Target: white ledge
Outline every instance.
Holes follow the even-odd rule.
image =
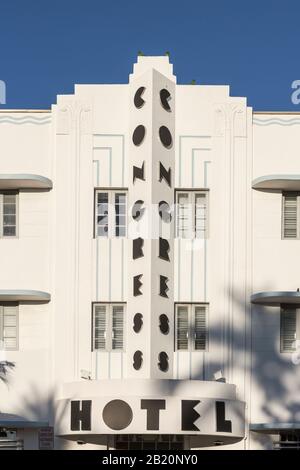
[[[17,415],[4,413],[0,413],[0,427],[15,428],[22,428],[31,429],[35,428],[48,427],[50,422],[46,421],[31,421],[26,418]]]
[[[19,301],[42,302],[48,302],[51,300],[51,296],[49,293],[41,291],[31,290],[0,290],[0,301]]]
[[[300,304],[300,292],[296,291],[279,291],[273,292],[267,291],[269,292],[261,292],[251,295],[251,303],[260,305],[269,306],[275,306],[273,307],[279,306],[282,304]]]
[[[8,190],[17,189],[52,189],[53,185],[51,180],[43,176],[34,174],[0,174],[0,190],[10,189]]]
[[[254,179],[252,182],[252,188],[256,190],[281,191],[300,191],[300,175],[267,175]]]
[[[264,433],[269,434],[276,434],[283,430],[289,430],[300,429],[300,423],[298,422],[286,422],[284,423],[256,423],[250,424],[250,430],[252,431]]]

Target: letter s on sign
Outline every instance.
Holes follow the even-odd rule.
[[[296,80],[292,82],[291,87],[291,88],[296,90],[291,94],[291,100],[293,104],[298,105],[300,102],[300,80]]]

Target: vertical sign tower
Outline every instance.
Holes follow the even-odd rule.
[[[127,377],[169,379],[173,377],[174,299],[173,289],[174,253],[173,241],[174,233],[174,186],[175,154],[174,144],[175,122],[175,79],[171,74],[171,80],[153,68],[150,68],[141,75],[131,75],[129,103],[130,116],[129,169],[129,181],[128,196],[129,206],[128,225],[129,229],[128,238],[128,277],[127,328]]]

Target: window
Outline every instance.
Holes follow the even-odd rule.
[[[108,191],[96,190],[95,211],[95,237],[105,237],[109,238],[114,237],[126,237],[126,192],[122,191]]]
[[[115,350],[124,351],[124,304],[94,304],[93,313],[93,350],[111,351]]]
[[[176,307],[176,340],[175,338],[176,345],[175,349],[181,351],[201,351],[207,350],[208,342],[207,308],[207,305],[201,304],[178,304]]]
[[[17,237],[17,201],[18,197],[17,193],[13,192],[5,192],[0,194],[0,237]]]
[[[9,350],[14,350],[18,349],[18,305],[14,304],[9,304],[5,305],[0,305],[0,349]]]
[[[281,352],[292,352],[296,350],[296,339],[300,340],[300,310],[292,306],[281,306],[280,323],[280,348]]]
[[[300,450],[300,434],[299,430],[295,429],[290,429],[288,430],[283,432],[283,431],[280,432],[279,437],[280,440],[276,441],[273,442],[273,449],[276,450]]]
[[[207,218],[208,196],[208,191],[176,191],[176,218],[177,222],[176,227],[176,236],[179,238],[185,238],[189,239],[194,238],[207,238]]]
[[[282,212],[282,239],[300,239],[299,225],[300,217],[299,219],[300,194],[290,192],[286,193],[283,193]]]
[[[133,434],[129,435],[115,435],[115,450],[184,450],[184,435],[138,435]]]

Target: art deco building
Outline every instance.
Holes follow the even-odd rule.
[[[257,113],[247,106],[246,98],[232,97],[228,86],[178,85],[168,57],[139,57],[126,85],[76,85],[74,95],[60,95],[50,111],[0,110],[0,324],[1,360],[15,363],[7,375],[7,384],[0,382],[0,447],[35,449],[191,449],[202,448],[251,449],[294,448],[300,445],[299,367],[298,344],[300,337],[300,263],[300,174],[299,170],[300,116],[296,113]]]

